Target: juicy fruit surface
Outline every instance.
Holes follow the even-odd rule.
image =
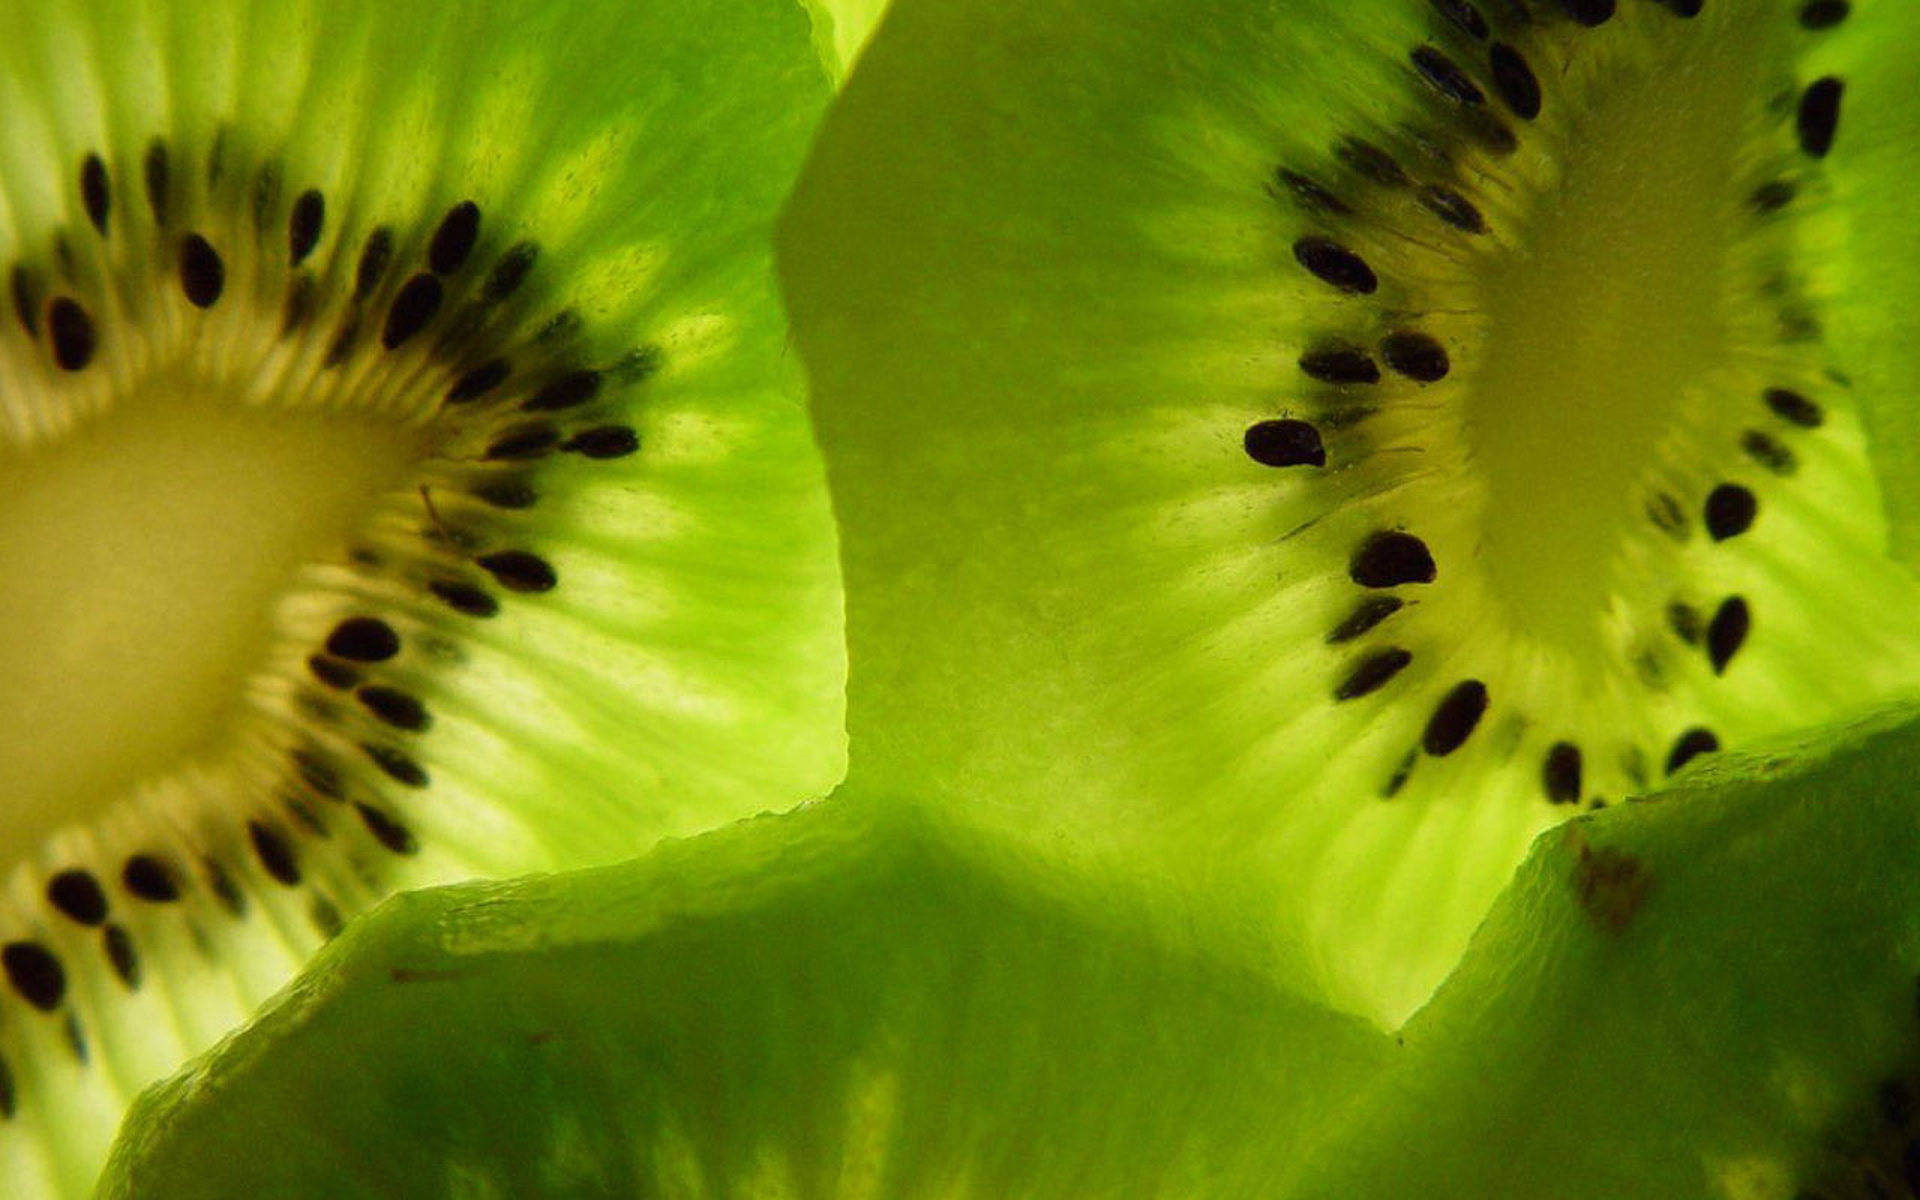
[[[1722,1197],[1743,1200],[1828,1200],[1909,1195],[1920,1182],[1920,1131],[1912,1098],[1920,1065],[1919,838],[1912,817],[1912,781],[1920,764],[1920,726],[1911,709],[1865,724],[1816,750],[1791,745],[1659,794],[1655,801],[1581,820],[1544,836],[1433,1003],[1400,1033],[1404,1052],[1352,1107],[1361,1116],[1324,1147],[1295,1193],[1303,1198],[1371,1196],[1618,1198]]]
[[[834,532],[771,268],[770,226],[829,91],[804,9],[783,0],[719,0],[689,14],[663,5],[138,3],[12,4],[0,17],[0,474],[0,549],[8,563],[0,641],[24,682],[0,702],[0,875],[0,1193],[20,1198],[85,1192],[127,1099],[231,1028],[359,910],[400,886],[625,859],[658,841],[821,795],[841,772],[842,643]]]
[[[144,1100],[118,1150],[102,1196],[434,1197],[439,1196],[929,1197],[1254,1195],[1316,1136],[1336,1102],[1385,1058],[1386,1040],[1355,1021],[1277,993],[1249,975],[1207,966],[1184,949],[1091,926],[1070,909],[1040,899],[936,832],[880,814],[855,795],[669,847],[640,864],[534,882],[417,892],[382,909],[327,950],[301,985],[213,1058]]]
[[[1826,172],[1865,140],[1822,108],[1845,66],[1789,4],[1623,4],[1583,23],[1564,5],[1446,4],[1111,6],[896,5],[825,126],[782,228],[782,264],[834,485],[849,575],[854,777],[1029,842],[1071,877],[1140,879],[1234,943],[1263,940],[1239,915],[1248,904],[1274,914],[1277,942],[1345,1004],[1395,1024],[1432,991],[1534,835],[1567,815],[1642,791],[1706,753],[1830,718],[1911,686],[1920,644],[1904,619],[1920,593],[1892,560],[1845,356],[1828,333],[1857,260]]]

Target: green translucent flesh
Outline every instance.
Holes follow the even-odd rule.
[[[822,59],[836,79],[842,79],[852,67],[886,10],[889,0],[807,0],[807,5],[814,15],[817,40],[820,44]]]
[[[150,780],[34,844],[12,846],[0,942],[34,941],[61,962],[66,987],[50,1013],[0,993],[0,1057],[13,1109],[0,1123],[0,1195],[78,1195],[90,1186],[122,1106],[146,1084],[210,1043],[284,983],[340,920],[398,886],[625,859],[657,841],[824,794],[843,769],[841,603],[831,517],[772,275],[769,227],[829,91],[803,9],[784,0],[717,0],[686,12],[669,5],[571,4],[140,4],[12,4],[0,18],[0,266],[32,265],[49,295],[73,291],[93,306],[101,340],[94,365],[67,376],[6,312],[0,384],[11,440],[43,438],[91,411],[187,393],[288,421],[365,420],[431,433],[414,481],[376,498],[355,545],[382,557],[389,570],[348,570],[336,551],[304,566],[265,619],[273,649],[236,702],[247,711],[218,755]],[[482,208],[481,239],[462,278],[474,287],[510,244],[537,241],[539,260],[511,305],[510,352],[532,345],[526,330],[567,308],[578,316],[577,358],[601,366],[648,346],[658,370],[608,383],[599,402],[561,424],[630,424],[642,449],[621,460],[558,454],[524,472],[541,500],[525,512],[494,511],[464,495],[490,468],[430,415],[460,364],[372,351],[335,370],[320,363],[369,230],[390,222],[399,237],[379,306],[420,262],[439,215],[468,197]],[[389,731],[306,675],[303,661],[344,615],[385,616],[407,649],[364,677],[414,694],[433,716],[425,734]],[[289,205],[306,186],[326,194],[326,228],[307,266],[328,290],[306,338],[279,338]],[[512,593],[446,552],[413,484],[425,482],[443,522],[487,548],[524,547],[546,557],[561,582],[547,593]],[[87,867],[108,891],[110,927],[136,949],[137,983],[125,983],[109,965],[107,932],[61,917],[44,897],[49,876]],[[172,239],[190,229],[223,254],[227,291],[204,313],[183,301]],[[179,902],[146,903],[120,886],[121,863],[132,853],[158,855],[177,871]],[[501,611],[488,621],[454,614],[421,587],[431,573],[490,585]],[[78,163],[97,151],[114,180],[108,236],[98,238],[78,206]],[[157,231],[142,186],[143,155],[156,137],[170,151],[172,228]],[[300,826],[296,747],[335,767],[343,797],[303,796],[325,835]],[[368,767],[360,741],[400,746],[431,778],[424,789],[402,788]],[[263,822],[291,846],[299,881],[276,880],[249,844],[246,822]],[[378,842],[354,806],[379,809],[411,835],[406,854]],[[243,896],[243,914],[218,902],[212,861]],[[55,230],[74,262],[67,282],[50,268]]]
[[[640,863],[523,882],[409,893],[352,928],[253,1026],[139,1103],[116,1150],[101,1196],[453,1197],[610,1196],[714,1197],[1241,1196],[1256,1194],[1318,1136],[1338,1101],[1385,1059],[1386,1040],[1355,1021],[1277,993],[1251,975],[1208,965],[1183,948],[1102,928],[1009,882],[1006,868],[854,796],[665,847]]]
[[[1833,358],[1779,332],[1795,294],[1830,295],[1830,214],[1767,223],[1745,206],[1752,187],[1782,173],[1820,194],[1794,144],[1790,109],[1772,103],[1795,85],[1793,7],[1715,3],[1694,23],[1643,3],[1593,33],[1555,33],[1535,69],[1558,88],[1516,155],[1447,178],[1481,203],[1496,231],[1476,242],[1453,235],[1409,199],[1385,197],[1333,164],[1326,149],[1341,136],[1393,146],[1414,171],[1400,122],[1426,122],[1459,142],[1405,64],[1425,41],[1471,64],[1472,43],[1443,33],[1428,6],[1142,4],[1016,11],[961,2],[896,5],[826,124],[782,226],[782,273],[810,372],[849,577],[855,777],[885,794],[913,794],[1027,843],[1072,878],[1118,874],[1213,915],[1200,919],[1256,955],[1295,955],[1344,1003],[1393,1023],[1417,1006],[1452,961],[1532,837],[1567,810],[1545,804],[1540,764],[1558,738],[1583,744],[1587,799],[1616,798],[1658,779],[1670,746],[1695,724],[1729,745],[1844,711],[1907,684],[1917,667],[1913,640],[1895,614],[1915,599],[1912,584],[1884,557],[1885,529],[1848,393],[1823,375]],[[1540,317],[1473,292],[1475,272],[1524,279],[1535,219],[1666,202],[1689,232],[1724,242],[1696,265],[1728,264],[1722,326],[1650,350],[1634,336],[1633,272],[1604,278],[1627,301],[1617,320],[1572,307],[1562,325],[1605,332],[1623,345],[1574,346],[1574,377],[1521,386],[1539,363],[1516,363]],[[1708,155],[1675,182],[1588,162],[1586,181],[1554,192],[1560,166],[1534,139],[1577,148],[1610,143],[1576,127],[1583,113],[1657,130],[1671,76],[1698,81],[1712,121],[1683,135]],[[1308,381],[1297,357],[1328,334],[1432,327],[1452,350],[1454,372],[1429,391],[1390,380],[1371,392]],[[1616,360],[1642,392],[1659,384],[1640,358],[1652,352],[1675,373],[1673,390],[1632,395],[1621,435],[1655,447],[1643,478],[1629,459],[1568,498],[1588,459],[1542,454],[1590,440],[1624,417],[1515,409],[1524,430],[1503,443],[1499,407],[1603,400],[1582,366]],[[1428,539],[1439,582],[1398,589],[1407,606],[1366,638],[1340,648],[1325,643],[1364,593],[1346,577],[1352,549],[1370,530],[1408,527]],[[1328,467],[1273,471],[1241,449],[1250,424],[1283,416],[1315,417],[1342,405],[1377,402],[1354,436],[1327,433]],[[1621,218],[1625,247],[1553,251],[1566,277],[1532,285],[1540,305],[1584,297],[1581,269],[1606,271],[1638,253],[1663,266],[1661,220]],[[1751,606],[1754,632],[1721,677],[1664,615],[1682,599],[1710,617],[1725,596]],[[1330,227],[1379,267],[1373,299],[1343,298],[1294,261],[1296,237]],[[1447,687],[1467,677],[1486,682],[1493,701],[1478,732],[1445,758],[1418,753],[1424,725]],[[1305,172],[1390,225],[1315,219],[1268,189],[1276,165]],[[1703,493],[1719,478],[1749,486],[1762,512],[1751,533],[1717,544],[1701,532]],[[1378,694],[1339,705],[1332,691],[1369,649],[1402,646],[1413,665]],[[1641,506],[1663,487],[1683,497],[1692,533],[1683,543],[1653,529],[1640,507],[1602,518],[1579,506]],[[1819,397],[1821,429],[1790,431],[1759,401],[1771,379]],[[1788,443],[1799,464],[1790,479],[1740,458],[1740,431],[1756,426]],[[1525,549],[1570,521],[1580,527],[1537,563]],[[1602,571],[1573,552],[1617,537]],[[1390,803],[1381,794],[1403,761],[1415,765]],[[1487,484],[1475,457],[1499,457],[1505,472]],[[1568,603],[1568,581],[1611,582]],[[1652,154],[1662,173],[1693,155]]]
[[[1896,1157],[1915,1131],[1888,1128],[1876,1095],[1884,1079],[1912,1076],[1920,1058],[1915,976],[1920,966],[1920,835],[1912,818],[1920,729],[1910,710],[1860,726],[1816,755],[1797,747],[1736,763],[1648,802],[1597,814],[1542,839],[1433,1003],[1402,1030],[1403,1056],[1352,1107],[1361,1116],[1328,1142],[1293,1194],[1308,1197],[1682,1197],[1764,1200],[1880,1195],[1861,1184],[1866,1148],[1891,1142]]]
[[[1920,249],[1911,233],[1911,206],[1904,202],[1920,172],[1920,69],[1912,55],[1880,53],[1885,46],[1910,44],[1920,33],[1920,11],[1909,5],[1863,3],[1808,60],[1810,72],[1836,75],[1844,80],[1841,126],[1828,162],[1835,194],[1848,213],[1846,271],[1839,296],[1842,315],[1833,331],[1860,386],[1863,419],[1872,436],[1873,461],[1892,517],[1895,548],[1909,563],[1920,559],[1920,423],[1911,398],[1920,385],[1920,346],[1916,348],[1911,304],[1901,301],[1920,272]]]

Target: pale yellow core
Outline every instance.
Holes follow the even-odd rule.
[[[0,845],[26,846],[68,821],[87,817],[128,786],[217,750],[270,643],[272,608],[303,562],[341,557],[347,538],[385,489],[401,484],[421,448],[419,434],[358,419],[242,408],[201,398],[181,380],[156,381],[58,441],[31,448],[0,448],[0,746]]]
[[[1756,48],[1735,29],[1725,38],[1683,36],[1681,29],[1643,62],[1623,65],[1578,110],[1554,141],[1565,174],[1535,196],[1515,246],[1486,276],[1486,351],[1465,409],[1469,447],[1490,492],[1480,551],[1493,591],[1518,629],[1585,658],[1597,651],[1615,551],[1624,538],[1654,534],[1644,514],[1656,445],[1677,428],[1689,390],[1729,357],[1729,330],[1722,286],[1737,231],[1752,218],[1742,212],[1735,148],[1746,143],[1756,88]]]

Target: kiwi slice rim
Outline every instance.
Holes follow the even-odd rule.
[[[1297,4],[1280,19],[1228,5],[998,11],[898,2],[826,122],[781,227],[782,269],[840,513],[849,597],[854,781],[958,813],[1057,867],[1063,889],[1124,877],[1220,935],[1222,953],[1281,967],[1391,1027],[1429,996],[1535,835],[1570,815],[1639,793],[1715,750],[1841,715],[1911,688],[1915,645],[1901,621],[1915,582],[1893,558],[1842,344],[1821,336],[1855,262],[1828,167],[1861,149],[1834,88],[1864,49],[1846,22],[1810,28],[1795,5],[1631,3],[1581,16],[1552,4]],[[1579,277],[1532,281],[1523,305],[1478,291],[1490,278],[1523,285],[1528,251],[1605,268],[1614,243],[1586,236],[1616,218],[1659,280],[1720,261],[1727,293],[1671,389],[1638,389],[1619,435],[1651,456],[1595,490],[1556,497],[1555,420],[1524,413],[1525,439],[1489,442],[1476,381],[1493,377],[1509,410],[1528,401],[1509,355],[1561,345],[1573,363],[1639,318]],[[1650,158],[1678,176],[1615,178],[1579,151],[1662,128],[1662,114],[1699,108],[1703,124]],[[1534,510],[1623,535],[1576,570],[1527,572],[1522,547],[1555,528]],[[1497,454],[1515,495],[1504,577],[1482,563],[1488,486],[1470,468]],[[1602,580],[1569,621],[1530,626],[1509,610],[1568,612],[1560,577]],[[1636,342],[1618,356],[1630,382],[1679,354]],[[1570,340],[1492,337],[1558,317]],[[1658,253],[1675,228],[1713,243]],[[1699,106],[1656,103],[1702,80]],[[1607,432],[1605,408],[1565,427]]]

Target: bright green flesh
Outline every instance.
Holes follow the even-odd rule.
[[[1128,878],[1241,953],[1296,957],[1340,1003],[1395,1024],[1431,993],[1534,835],[1571,811],[1546,802],[1542,764],[1561,739],[1585,751],[1584,806],[1656,785],[1684,731],[1701,726],[1729,747],[1856,710],[1920,679],[1919,588],[1894,564],[1851,393],[1828,376],[1846,357],[1805,333],[1803,310],[1830,324],[1839,218],[1793,134],[1792,100],[1808,45],[1792,5],[1718,0],[1692,23],[1638,0],[1600,31],[1546,33],[1528,44],[1548,99],[1509,160],[1445,138],[1455,172],[1416,161],[1401,125],[1455,129],[1407,61],[1412,46],[1442,45],[1488,87],[1482,52],[1420,2],[993,5],[985,0],[910,0],[893,8],[825,126],[782,226],[782,269],[836,495],[848,575],[854,777],[879,794],[911,795],[1031,846],[1069,891],[1084,879]],[[1327,339],[1375,340],[1404,324],[1434,334],[1453,357],[1447,380],[1340,388],[1307,379],[1297,359]],[[1347,576],[1363,537],[1394,528],[1424,536],[1440,567],[1436,583],[1396,589],[1407,606],[1360,641],[1331,647],[1327,637],[1368,593]],[[1328,148],[1349,135],[1393,146],[1407,170],[1470,194],[1492,229],[1473,238],[1334,162]],[[1349,433],[1324,420],[1327,466],[1272,469],[1249,460],[1240,438],[1256,420],[1329,416],[1342,404],[1379,408]],[[1374,297],[1343,296],[1294,261],[1296,237],[1337,235],[1378,270]],[[1721,671],[1671,626],[1674,601],[1707,619],[1734,596],[1750,605],[1752,633]],[[1441,696],[1464,679],[1484,681],[1492,702],[1471,740],[1445,757],[1420,748]],[[1701,528],[1707,492],[1722,481],[1751,488],[1760,509],[1751,531],[1717,542]],[[1333,693],[1372,649],[1406,647],[1412,664],[1377,693],[1338,703]],[[1362,214],[1346,221],[1311,214],[1273,178],[1278,166],[1302,171]],[[1773,385],[1816,394],[1825,419],[1814,431],[1789,425],[1760,399]],[[1787,445],[1796,466],[1775,476],[1741,451],[1749,429]],[[1782,175],[1802,186],[1792,211],[1765,218],[1749,197]],[[1676,541],[1646,515],[1670,491],[1691,532]],[[1611,157],[1636,133],[1659,143],[1626,163]]]
[[[1920,60],[1913,55],[1878,53],[1885,47],[1912,44],[1920,35],[1920,9],[1905,4],[1863,3],[1813,62],[1821,69],[1841,72],[1846,79],[1844,129],[1830,156],[1834,193],[1848,212],[1846,268],[1840,288],[1844,318],[1834,330],[1858,381],[1864,420],[1871,434],[1875,465],[1894,521],[1895,547],[1909,563],[1920,561],[1920,408],[1911,399],[1920,389],[1920,339],[1916,339],[1913,306],[1903,299],[1920,272],[1920,239],[1914,238],[1911,191],[1920,174],[1920,113],[1913,101],[1920,93]]]
[[[0,559],[0,645],[17,679],[0,704],[0,945],[32,944],[61,964],[49,1012],[19,980],[0,979],[0,1196],[21,1200],[86,1192],[126,1102],[241,1021],[352,914],[403,886],[626,860],[660,841],[824,795],[842,773],[844,650],[834,528],[772,271],[771,226],[830,91],[804,7],[789,0],[703,0],[698,6],[471,1],[419,7],[374,0],[188,3],[26,0],[0,18]],[[605,459],[566,449],[520,466],[487,458],[490,426],[564,365],[602,370],[597,397],[550,418],[566,438],[604,424],[633,430],[638,451]],[[428,329],[395,349],[379,340],[402,282],[423,273],[441,216],[466,199],[482,213],[468,263],[441,271],[447,301]],[[384,618],[402,650],[331,687],[306,665],[343,618]],[[452,411],[440,405],[477,341],[513,359],[514,377],[488,398]],[[84,370],[55,365],[48,304],[73,297],[91,314],[98,342]],[[224,289],[209,309],[189,304],[179,266],[186,234],[204,236],[224,262]],[[47,896],[51,876],[85,869],[107,900],[104,928],[65,914]],[[521,591],[483,570],[483,556],[508,549],[538,554],[559,582]],[[325,223],[305,263],[289,262],[291,208],[306,188],[324,193]],[[391,265],[365,300],[350,300],[364,244],[381,224],[394,231]],[[481,310],[483,284],[518,242],[539,247],[519,290]],[[82,162],[97,152],[110,182],[104,235],[82,207]],[[178,898],[142,898],[123,872],[136,855],[167,864]],[[425,706],[424,731],[382,718],[363,689],[395,688]],[[487,618],[460,613],[427,585],[450,579],[483,589],[499,609]],[[484,502],[481,487],[512,477],[538,494],[527,509]],[[38,282],[28,331],[8,287],[17,264]],[[149,201],[149,152],[157,140],[168,155],[164,205]],[[282,318],[303,272],[316,288],[293,337]],[[424,787],[380,766],[367,747],[405,755]],[[325,361],[358,311],[358,340]]]
[[[1402,1031],[1404,1054],[1353,1106],[1362,1117],[1328,1143],[1296,1195],[1305,1200],[1410,1196],[1472,1200],[1495,1196],[1622,1200],[1851,1198],[1872,1195],[1843,1163],[1884,1125],[1875,1095],[1883,1079],[1919,1066],[1920,832],[1914,821],[1920,726],[1910,713],[1855,730],[1841,745],[1731,763],[1723,774],[1663,793],[1659,801],[1596,815],[1543,838],[1434,1002]],[[1588,867],[1631,857],[1640,871],[1638,907],[1626,902],[1631,888],[1599,889],[1581,903],[1582,845]],[[1896,1155],[1914,1130],[1893,1138]]]
[[[1355,1021],[1279,995],[1253,977],[1204,965],[1188,951],[1098,927],[1006,880],[1026,873],[1024,862],[976,858],[927,829],[844,794],[825,805],[667,847],[638,864],[511,885],[477,885],[408,895],[355,927],[267,1015],[205,1062],[140,1102],[101,1195],[112,1197],[467,1197],[1046,1198],[1254,1196],[1315,1138],[1343,1095],[1382,1062],[1387,1042]]]

